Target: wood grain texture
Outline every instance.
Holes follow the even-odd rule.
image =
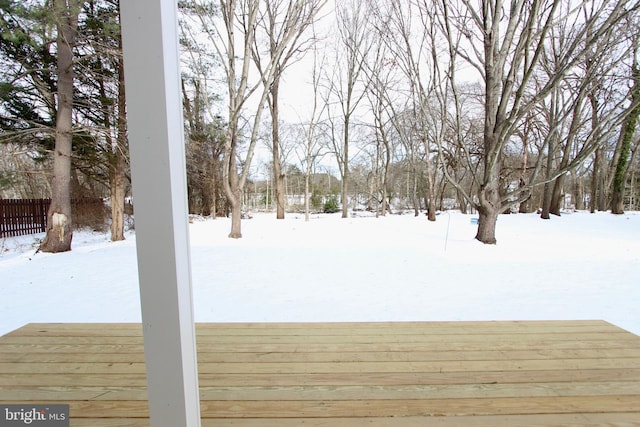
[[[608,323],[597,321],[467,322],[198,324],[197,329],[200,393],[203,426],[253,426],[257,427],[324,426],[584,426],[640,426],[640,338]],[[0,403],[70,403],[72,426],[112,426],[135,427],[148,426],[147,392],[141,328],[139,324],[29,324],[0,338]]]

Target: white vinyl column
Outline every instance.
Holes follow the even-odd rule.
[[[120,0],[124,58],[128,125],[142,318],[151,427],[200,427],[200,414],[197,363],[191,282],[182,106],[181,101],[177,27],[176,0]]]

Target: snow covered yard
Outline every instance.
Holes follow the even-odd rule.
[[[472,320],[602,319],[640,335],[640,213],[634,212],[617,217],[608,213],[573,213],[543,221],[536,215],[504,215],[499,218],[496,246],[483,245],[473,239],[477,227],[471,224],[472,216],[445,212],[432,224],[424,216],[394,215],[378,218],[363,216],[342,219],[338,215],[315,215],[307,224],[303,215],[289,214],[285,221],[277,221],[274,214],[258,214],[243,222],[243,239],[227,239],[231,223],[225,217],[214,220],[195,219],[190,226],[192,267],[196,321],[201,322]],[[125,242],[111,243],[105,234],[75,231],[73,252],[54,255],[34,252],[40,235],[0,239],[0,335],[31,322],[138,322],[140,318],[134,233],[129,233]]]

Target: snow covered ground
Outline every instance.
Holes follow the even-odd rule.
[[[289,214],[285,221],[277,221],[274,214],[258,214],[243,223],[243,239],[228,239],[229,219],[196,220],[190,225],[192,266],[196,320],[200,322],[279,321],[523,320],[544,319],[603,319],[640,335],[640,212],[616,216],[606,213],[573,213],[543,221],[536,215],[501,215],[497,228],[498,245],[488,246],[473,240],[477,226],[470,224],[472,216],[445,212],[432,224],[423,216],[399,215],[342,219],[338,215],[316,215],[307,223],[302,215]],[[140,314],[134,233],[129,233],[125,242],[111,243],[105,234],[75,231],[72,252],[60,254],[34,254],[40,235],[0,239],[0,335],[31,322],[139,322]]]

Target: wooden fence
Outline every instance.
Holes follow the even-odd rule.
[[[0,199],[0,237],[8,237],[40,233],[46,231],[47,219],[47,213],[52,199]],[[89,204],[103,204],[102,199],[74,199],[72,202],[72,212],[81,206]]]
[[[51,199],[0,199],[0,237],[7,237],[39,233],[46,231],[47,212],[51,202]]]

